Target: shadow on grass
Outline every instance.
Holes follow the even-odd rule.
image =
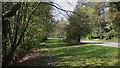
[[[73,65],[71,64],[76,65],[77,65],[81,66],[82,64],[87,65],[85,64],[90,63],[90,65],[101,65],[105,66],[104,65],[108,66],[110,65],[114,65],[114,62],[117,62],[118,58],[116,57],[118,56],[117,51],[116,49],[106,48],[101,47],[100,49],[98,45],[98,47],[96,46],[86,46],[82,47],[70,47],[72,48],[68,47],[70,48],[65,48],[57,50],[54,51],[54,55],[56,55],[56,58],[59,59],[59,63],[55,65],[60,65],[58,64],[62,65],[66,65],[67,62],[67,65]]]
[[[25,62],[23,63],[33,63],[28,65],[41,66],[47,66],[48,64],[48,56],[49,52],[48,54],[49,49],[51,49],[51,60],[50,64],[53,66],[59,65],[62,66],[71,66],[73,65],[78,66],[85,65],[85,66],[89,63],[90,65],[94,64],[92,65],[110,65],[114,64],[117,65],[118,55],[118,48],[108,47],[106,46],[94,45],[99,43],[88,44],[90,43],[81,43],[81,45],[71,46],[64,46],[64,42],[60,40],[56,39],[58,40],[53,39],[55,40],[49,39],[51,40],[47,40],[45,43],[45,46],[40,47],[45,55],[37,57],[35,57],[35,58]]]
[[[110,54],[111,52],[111,54],[115,52],[116,52],[118,51],[114,48],[111,49],[111,47],[106,47],[108,48],[99,46],[95,45],[91,46],[93,45],[89,46],[83,46],[79,47],[81,46],[75,47],[69,47],[60,49],[55,51],[57,53],[61,51],[62,51],[62,53],[58,55],[55,55],[60,57],[65,56],[78,56],[76,55],[81,56],[82,56],[90,58],[110,58],[113,56],[111,55],[106,56],[108,55],[106,54]]]
[[[72,45],[68,46],[64,46],[64,44],[60,44],[57,42],[53,42],[52,40],[52,43],[48,45],[51,49],[52,47],[52,53],[55,57],[56,58],[59,60],[58,64],[56,64],[54,65],[59,65],[59,64],[65,66],[66,64],[67,63],[68,63],[67,65],[71,64],[73,62],[77,64],[78,61],[79,62],[88,63],[88,61],[85,62],[85,60],[89,60],[89,61],[94,63],[94,65],[98,65],[96,64],[101,65],[99,64],[104,65],[111,65],[115,63],[116,61],[117,63],[118,57],[117,59],[118,55],[118,48],[110,47],[106,46],[94,45],[97,44],[102,44],[101,42],[89,43],[85,43],[83,42],[79,45],[74,45],[76,46]],[[66,63],[61,64],[63,63],[61,62],[66,62]],[[74,62],[75,60],[76,62]],[[81,63],[78,64],[79,65]]]
[[[46,56],[37,56],[39,57],[31,58],[23,62],[19,63],[15,65],[12,66],[47,66],[48,64],[48,60],[47,62],[48,57]]]

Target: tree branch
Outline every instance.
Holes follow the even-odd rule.
[[[59,5],[55,3],[53,4],[53,3],[53,2],[48,3],[46,2],[42,2],[42,4],[47,4],[52,6],[60,10],[65,12],[66,14],[66,11],[68,15],[68,12],[74,13],[79,16],[80,15],[76,12],[68,10],[65,10],[60,7],[60,8],[56,6],[57,5],[60,6],[61,5]],[[55,4],[56,4],[55,6],[54,4]]]
[[[25,32],[29,24],[29,22],[33,14],[37,9],[40,4],[39,2],[35,8],[34,8],[29,17],[27,22],[25,23],[27,23],[22,33],[21,34],[21,35],[16,45],[17,46],[20,44],[21,40],[24,35]]]
[[[1,16],[4,18],[8,18],[14,16],[17,10],[19,10],[21,6],[18,2],[17,4],[13,5],[11,9]]]

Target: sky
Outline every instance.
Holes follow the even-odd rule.
[[[67,10],[74,11],[74,9],[76,6],[78,0],[55,0],[53,1],[59,5],[58,8],[60,6],[62,9]],[[53,11],[53,15],[56,20],[63,18],[65,19],[67,16],[67,14],[63,11],[56,9]]]
[[[70,10],[70,11],[74,11],[75,8],[77,4],[78,1],[87,1],[87,0],[53,0],[53,2],[57,3],[59,6],[55,5],[60,8],[61,7],[62,9],[64,9],[64,10]],[[53,13],[54,19],[58,20],[59,19],[60,20],[61,18],[64,18],[65,20],[67,20],[67,17],[68,17],[67,14],[65,12],[57,9],[56,9],[52,12]],[[105,9],[107,12],[108,8]],[[93,1],[98,1],[98,0],[93,0]],[[103,1],[106,1],[106,0],[103,0]],[[88,0],[89,2],[90,0]],[[102,0],[99,0],[102,1]],[[92,1],[92,0],[91,1]],[[59,7],[60,6],[60,7]]]

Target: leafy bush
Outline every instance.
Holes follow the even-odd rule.
[[[112,37],[117,37],[117,32],[113,30],[110,31],[104,35],[105,38],[104,39],[108,40],[114,38]]]

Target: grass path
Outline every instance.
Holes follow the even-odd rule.
[[[64,46],[64,42],[60,40],[56,39],[50,39],[45,42],[45,46],[40,46],[40,51],[41,49],[40,53],[42,53],[37,57],[32,60],[32,62],[28,61],[29,63],[29,65],[40,66],[46,66],[50,65],[55,66],[111,66],[118,65],[118,58],[120,58],[118,55],[118,50],[119,48],[110,47],[106,46],[95,45],[91,44],[80,45],[68,46]],[[23,64],[26,65],[26,63]]]

